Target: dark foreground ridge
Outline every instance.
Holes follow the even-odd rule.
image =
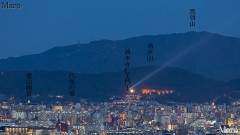
[[[167,67],[162,70],[147,80],[142,83],[138,85],[133,89],[140,93],[142,89],[154,89],[159,90],[170,89],[174,91],[173,94],[165,95],[158,95],[154,98],[160,101],[168,101],[191,102],[209,102],[215,98],[220,96],[231,97],[235,97],[239,96],[239,90],[238,83],[236,84],[232,82],[227,83],[206,78],[197,74],[189,72],[185,70],[178,68],[173,68]],[[75,74],[76,80],[76,98],[84,98],[92,100],[97,100],[104,101],[108,100],[111,96],[122,96],[126,94],[126,92],[124,89],[124,71],[118,72],[112,72],[97,74]],[[33,76],[33,99],[39,102],[40,101],[51,100],[51,97],[56,97],[57,95],[64,96],[64,98],[67,98],[68,92],[68,80],[69,72],[61,71],[36,71],[32,72]],[[2,72],[0,76],[0,93],[3,94],[2,97],[11,95],[21,99],[26,99],[25,80],[25,76],[26,72],[14,71],[9,72]],[[159,67],[140,67],[129,70],[131,71],[132,84],[134,84],[146,76],[150,73]]]

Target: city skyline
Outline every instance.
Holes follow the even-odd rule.
[[[33,0],[0,0],[0,135],[149,135],[240,135],[240,24],[240,0],[211,0],[123,0],[119,1],[107,0]]]

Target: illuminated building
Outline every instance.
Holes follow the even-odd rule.
[[[233,119],[229,118],[227,121],[227,125],[231,126],[235,123],[233,123]]]
[[[32,128],[26,127],[6,127],[5,130],[5,134],[27,134],[42,135],[55,135],[55,131],[54,130],[56,129],[52,128],[48,128],[36,127],[30,127]]]
[[[15,119],[25,119],[26,117],[26,112],[18,111],[12,110],[12,112],[10,113],[12,113],[11,117]]]
[[[139,135],[146,135],[150,133],[149,131],[141,130],[108,130],[108,132],[107,130],[105,134],[110,135],[119,135],[117,134],[122,135],[134,134]]]
[[[28,128],[26,127],[6,127],[5,130],[6,133],[10,133],[23,134],[27,134],[28,132]]]
[[[63,106],[54,106],[51,108],[55,111],[58,110],[62,110],[63,108]]]
[[[4,105],[3,104],[2,109],[9,109],[9,106]]]
[[[127,116],[127,114],[126,113],[122,113],[121,112],[120,117],[122,120],[126,120]]]
[[[155,94],[162,95],[172,94],[173,92],[173,90],[162,90],[148,89],[142,89],[141,93],[147,95]]]

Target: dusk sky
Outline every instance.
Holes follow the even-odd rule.
[[[240,37],[240,0],[152,0],[16,0],[11,2],[20,3],[23,8],[9,10],[0,8],[0,58],[14,57],[29,54],[39,53],[56,46],[62,46],[74,44],[79,40],[80,43],[87,43],[90,41],[102,39],[118,40],[143,35],[153,35],[179,33],[190,31],[207,31],[233,37]],[[189,23],[189,8],[196,8],[196,28],[190,28]]]

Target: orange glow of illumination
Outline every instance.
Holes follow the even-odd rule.
[[[154,93],[155,93],[159,95],[166,95],[171,94],[175,91],[171,90],[162,90],[148,89],[142,89],[141,93],[146,95],[150,95]]]

